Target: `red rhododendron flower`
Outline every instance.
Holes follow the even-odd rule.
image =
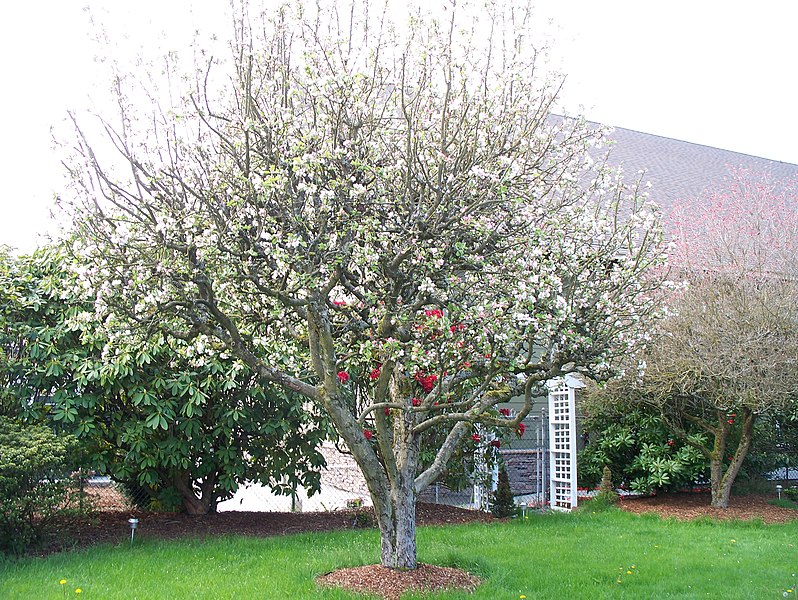
[[[519,423],[516,429],[516,433],[518,437],[522,437],[524,435],[526,427],[524,423]]]
[[[507,408],[503,408],[499,409],[499,414],[502,416],[509,417],[510,413],[510,410]]]
[[[425,310],[425,315],[428,317],[441,318],[443,317],[443,313],[441,309],[428,309],[430,310]]]
[[[501,444],[500,440],[495,439],[490,442],[490,445],[495,448],[500,448]]]
[[[672,446],[674,445],[674,441],[673,439],[669,439],[667,442],[667,445]]]
[[[365,430],[364,429],[363,434],[366,439],[370,441],[373,437],[373,435],[372,431],[368,430]]]
[[[385,416],[389,416],[390,414],[390,409],[388,407],[384,407],[384,414]]]
[[[477,434],[473,434],[472,436],[472,440],[477,443],[481,441],[481,437]]]
[[[730,424],[734,424],[734,419],[729,419],[728,422]]]
[[[417,398],[413,397],[411,400],[412,405],[418,407],[416,406],[420,406],[421,402],[421,400]]]
[[[370,372],[369,376],[369,380],[373,381],[379,378],[381,373],[381,369],[379,368],[375,368]]]
[[[433,374],[429,375],[425,375],[421,372],[417,372],[414,377],[415,381],[419,383],[425,393],[429,393],[433,388],[437,380],[437,376]]]
[[[339,371],[337,374],[340,383],[344,384],[347,383],[350,378],[350,376],[347,372],[343,371]]]

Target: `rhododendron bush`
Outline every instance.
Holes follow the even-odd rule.
[[[87,131],[88,117],[75,116],[78,143],[70,164],[74,176],[73,215],[80,240],[73,250],[83,258],[82,285],[95,291],[98,314],[125,313],[142,324],[190,341],[204,335],[218,339],[265,380],[302,395],[326,412],[366,477],[382,536],[382,562],[389,567],[415,568],[415,496],[441,474],[460,441],[472,439],[475,423],[518,430],[543,382],[576,368],[599,379],[611,374],[617,356],[635,353],[652,313],[659,280],[649,274],[661,261],[657,216],[637,188],[589,157],[603,137],[580,119],[551,118],[559,80],[541,76],[529,35],[531,13],[517,6],[450,6],[439,14],[393,12],[361,2],[334,7],[323,1],[318,9],[282,7],[258,15],[244,7],[230,60],[207,59],[181,96],[176,52],[158,65],[174,71],[169,94],[152,106],[130,95],[145,75],[130,72],[116,78],[120,116],[102,115],[105,128],[126,168],[92,150],[98,143]],[[523,409],[513,416],[500,414],[495,405],[516,396],[525,397]],[[419,461],[423,438],[434,433],[438,442],[431,460]]]
[[[75,294],[70,265],[59,245],[37,250],[32,256],[16,258],[0,252],[0,412],[28,423],[48,423],[76,437],[87,458],[84,466],[122,483],[142,503],[199,514],[215,511],[218,503],[232,497],[243,482],[258,482],[288,496],[300,486],[310,491],[320,489],[320,467],[325,461],[317,448],[329,432],[318,411],[309,411],[302,398],[259,380],[253,371],[235,359],[222,344],[207,336],[183,341],[156,331],[139,330],[120,314],[104,314],[105,327],[97,320],[90,301]]]

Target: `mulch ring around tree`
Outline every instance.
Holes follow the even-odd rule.
[[[379,565],[371,565],[341,569],[319,576],[316,580],[319,585],[337,587],[356,592],[372,594],[388,600],[397,600],[407,591],[427,592],[454,589],[473,592],[481,582],[477,577],[459,569],[419,563],[416,569],[404,571],[389,568]]]

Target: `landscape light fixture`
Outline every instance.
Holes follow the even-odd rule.
[[[133,545],[135,530],[137,529],[139,521],[137,518],[129,518],[128,522],[130,526],[130,542],[131,548]]]
[[[781,498],[781,494],[783,487],[781,484],[777,484],[776,487],[776,489],[779,501]]]

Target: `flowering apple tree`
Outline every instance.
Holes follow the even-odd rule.
[[[371,494],[382,539],[382,564],[400,569],[416,567],[415,498],[442,473],[459,442],[473,435],[475,423],[518,429],[545,381],[576,368],[598,378],[609,375],[618,356],[635,352],[656,305],[657,278],[649,275],[661,259],[657,214],[637,188],[589,157],[603,139],[582,120],[551,117],[558,84],[542,78],[528,34],[530,11],[497,3],[486,8],[450,6],[440,15],[416,12],[394,23],[391,12],[358,1],[296,10],[285,6],[239,20],[231,60],[208,59],[183,96],[174,91],[152,107],[126,94],[125,82],[135,86],[135,72],[116,77],[120,119],[100,118],[126,170],[96,150],[98,143],[76,116],[77,144],[69,163],[75,187],[69,201],[80,242],[73,248],[86,264],[81,274],[84,287],[96,292],[96,312],[127,314],[143,325],[191,342],[201,336],[217,339],[265,380],[301,395],[325,411],[362,471]],[[525,408],[511,418],[496,411],[496,404],[521,395]],[[421,442],[434,431],[439,439],[434,455],[420,462]]]

